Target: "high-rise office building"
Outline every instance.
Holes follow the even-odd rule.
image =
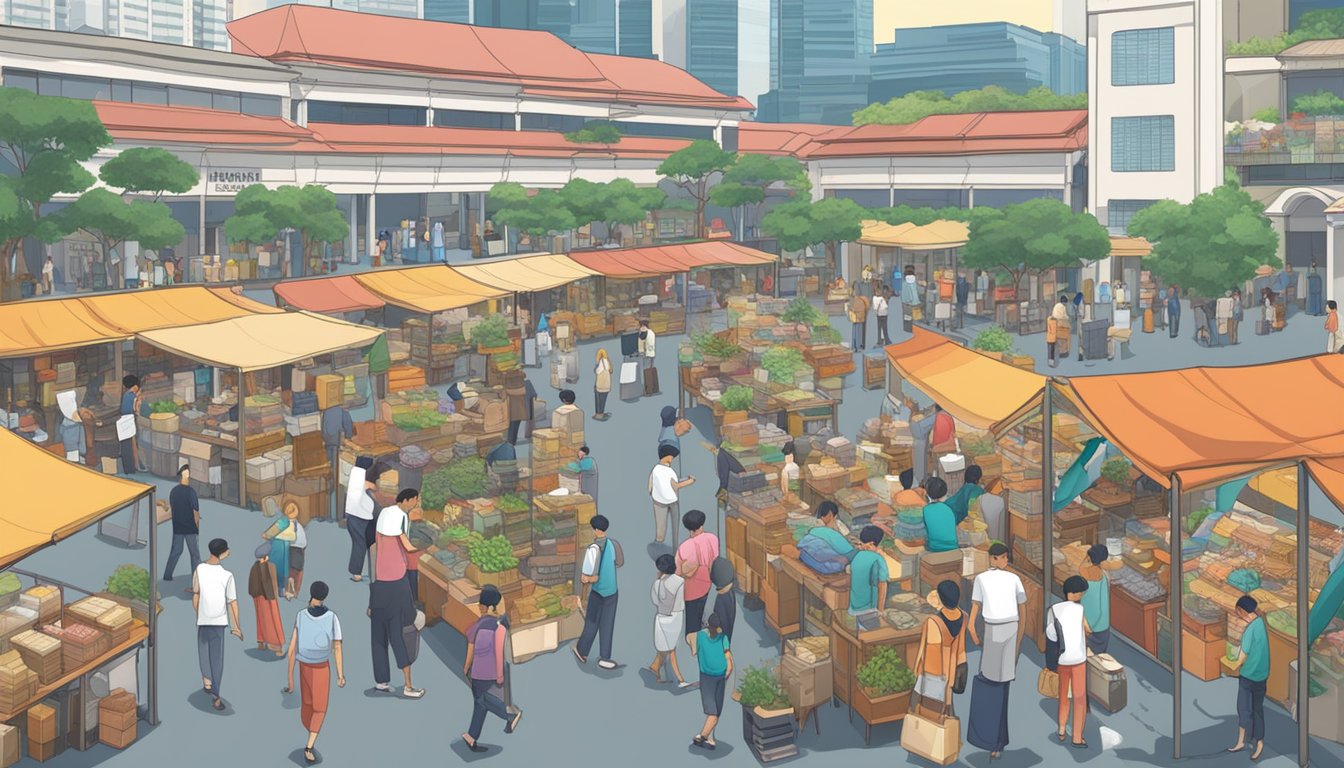
[[[0,23],[14,26],[124,37],[227,51],[229,45],[225,25],[230,18],[231,0],[0,0]]]
[[[620,55],[648,58],[654,57],[654,0],[618,0],[617,9],[617,19],[618,51]]]
[[[994,85],[1019,93],[1045,85],[1056,93],[1075,94],[1086,90],[1086,49],[1082,44],[1056,33],[1042,33],[1029,28],[1004,22],[895,30],[895,42],[878,45],[872,63],[869,102],[882,102],[920,90],[937,90],[949,95]]]
[[[473,13],[470,22],[478,25],[551,32],[575,47],[588,52],[649,57],[655,56],[654,25],[654,0],[471,0]],[[432,2],[455,4],[453,0],[426,0]],[[436,20],[463,20],[436,16]]]
[[[771,91],[759,99],[758,116],[764,121],[850,124],[853,112],[867,105],[873,42],[873,0],[772,0],[770,73]]]
[[[770,0],[739,0],[738,33],[738,89],[735,95],[740,95],[755,103],[770,89],[769,75],[770,65]]]
[[[684,69],[721,93],[735,95],[739,94],[738,83],[739,49],[738,42],[738,0],[685,0],[686,33],[686,62]]]
[[[424,0],[424,19],[445,22],[466,23],[471,23],[471,0]]]
[[[894,29],[947,26],[1003,21],[1047,32],[1055,32],[1084,43],[1087,34],[1086,0],[956,0],[952,2],[897,2],[885,0],[876,4],[875,28],[878,44],[892,42]],[[1264,3],[1273,2],[1285,2],[1289,0],[1224,0],[1230,2]]]

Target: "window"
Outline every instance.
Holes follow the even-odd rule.
[[[582,117],[574,116],[543,114],[522,114],[521,119],[522,130],[537,130],[567,132],[574,132],[580,130],[588,120]]]
[[[1145,208],[1158,202],[1154,200],[1113,199],[1108,202],[1107,213],[1107,226],[1112,235],[1124,235],[1128,234],[1129,225],[1134,215]]]
[[[434,114],[434,126],[505,130],[512,130],[514,126],[514,119],[512,114],[482,111],[447,109],[435,109]]]
[[[132,102],[132,84],[128,81],[114,80],[112,83],[112,100],[118,102]]]
[[[695,140],[703,139],[708,140],[713,138],[714,129],[710,126],[685,125],[662,123],[653,123],[622,121],[616,121],[615,125],[624,135],[669,138],[679,138]],[[724,141],[726,145],[729,141],[728,131],[734,129],[724,128]]]
[[[38,73],[30,71],[8,68],[4,68],[2,73],[3,79],[3,84],[8,87],[12,87],[21,88],[36,93],[38,90]]]
[[[425,108],[316,101],[308,101],[308,119],[310,123],[317,122],[348,124],[381,125],[424,125],[426,113]]]
[[[1112,118],[1111,156],[1111,171],[1116,172],[1174,171],[1174,117],[1170,115],[1160,116],[1122,117]]]
[[[135,82],[132,86],[133,102],[141,104],[168,105],[168,90],[166,86]]]
[[[175,86],[170,86],[168,90],[168,97],[170,106],[177,107],[185,107],[211,109],[213,103],[211,91]]]
[[[211,108],[220,111],[237,112],[241,112],[241,99],[239,93],[215,92],[211,94]]]
[[[281,116],[281,97],[248,95],[237,92],[175,86],[39,72],[7,68],[0,72],[5,86],[22,88],[44,95],[52,95],[84,100],[109,100],[117,102],[210,109],[266,116]]]
[[[729,152],[737,152],[739,148],[739,128],[734,126],[724,126],[721,131],[722,139],[722,149]]]
[[[1155,28],[1117,32],[1112,35],[1111,85],[1116,86],[1130,86],[1174,83],[1174,28]]]

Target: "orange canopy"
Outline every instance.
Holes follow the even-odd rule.
[[[932,398],[956,419],[976,429],[987,429],[1012,416],[1042,394],[1046,380],[1043,376],[1011,366],[960,345],[936,333],[917,328],[910,340],[886,347],[889,362],[902,376]]]
[[[358,274],[353,277],[363,287],[387,303],[418,313],[432,314],[470,306],[482,302],[507,296],[508,292],[479,283],[442,264],[399,269],[383,270]]]
[[[107,324],[131,335],[151,330],[214,322],[259,314],[276,314],[283,310],[262,304],[227,290],[214,290],[199,286],[182,286],[142,291],[133,291],[85,297],[78,299],[94,315]]]
[[[0,358],[33,355],[77,347],[123,340],[130,335],[96,317],[84,304],[72,299],[13,302],[0,305]]]
[[[697,268],[721,266],[762,266],[776,262],[778,256],[731,242],[718,240],[639,248],[581,251],[568,254],[571,259],[582,266],[607,277],[627,279],[684,272]]]
[[[340,275],[331,277],[283,282],[276,285],[273,290],[277,297],[290,307],[326,314],[333,314],[382,308],[386,303],[367,289],[350,275]]]
[[[1232,368],[1199,368],[1138,374],[1073,378],[1057,389],[1078,408],[1085,418],[1150,478],[1167,486],[1172,473],[1179,473],[1187,487],[1211,484],[1296,459],[1344,457],[1344,410],[1328,407],[1312,407],[1306,404],[1338,402],[1344,389],[1344,356],[1322,355],[1264,365]],[[1284,383],[1291,383],[1292,397],[1281,396]]]

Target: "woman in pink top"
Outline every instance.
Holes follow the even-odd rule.
[[[706,534],[703,529],[706,519],[705,512],[692,509],[682,517],[683,525],[690,535],[677,549],[677,571],[685,580],[684,592],[685,612],[685,635],[694,653],[696,634],[702,629],[704,612],[711,587],[710,567],[719,554],[719,544],[716,537]]]
[[[403,489],[398,494],[395,505],[386,507],[380,512],[376,526],[376,548],[375,581],[396,581],[406,577],[409,559],[415,550],[409,541],[409,513],[419,505],[419,492],[415,489]]]

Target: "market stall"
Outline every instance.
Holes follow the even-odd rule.
[[[578,338],[585,339],[610,333],[605,316],[600,310],[600,274],[563,255],[551,254],[538,254],[489,262],[476,262],[454,268],[473,281],[513,293],[514,322],[531,328],[531,320],[545,314],[550,317],[552,327],[561,322],[569,322]],[[520,318],[519,311],[520,304],[526,306],[527,316]]]
[[[273,287],[277,305],[288,309],[315,312],[350,319],[357,313],[363,313],[366,317],[383,309],[385,302],[367,289],[351,276],[342,275],[331,277],[281,282]]]
[[[133,600],[116,576],[108,585],[118,593],[85,589],[16,567],[28,556],[62,541],[129,506],[137,505],[147,512],[153,505],[154,488],[97,473],[36,449],[8,431],[0,429],[0,462],[26,482],[12,484],[5,509],[0,512],[0,667],[0,739],[7,759],[18,756],[20,742],[25,743],[27,756],[43,761],[69,748],[87,750],[94,739],[120,750],[136,740],[139,701],[146,701],[146,721],[157,726],[157,610],[151,610],[152,600]],[[156,525],[149,524],[148,571],[125,565],[117,570],[135,571],[144,595],[155,595]],[[147,687],[140,691],[138,668],[141,649],[147,651]],[[63,504],[50,504],[52,488],[59,488]]]
[[[355,407],[370,393],[367,364],[360,362],[364,350],[383,332],[307,312],[247,316],[208,324],[153,330],[137,334],[137,367],[141,375],[143,399],[151,411],[146,428],[150,461],[172,474],[180,457],[192,468],[192,483],[200,496],[242,505],[255,504],[284,492],[301,503],[301,520],[327,516],[327,493],[334,492],[330,463],[322,441],[320,411],[334,406]]]
[[[908,222],[897,225],[872,220],[863,222],[862,235],[851,252],[850,275],[859,276],[864,266],[871,266],[876,284],[889,286],[898,298],[903,291],[897,275],[909,267],[913,270],[920,299],[918,320],[930,324],[946,325],[958,320],[955,311],[957,281],[966,280],[966,313],[973,315],[987,315],[994,312],[996,296],[993,275],[959,267],[957,257],[969,238],[969,227],[963,222],[940,219],[921,226]],[[865,295],[871,296],[873,289],[869,286]],[[1011,303],[1012,295],[1004,298]]]

